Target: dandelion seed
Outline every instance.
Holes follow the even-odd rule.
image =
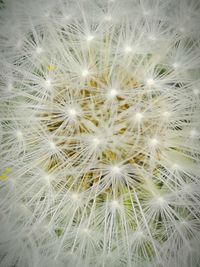
[[[136,112],[135,119],[137,122],[140,122],[144,116],[143,115],[143,114],[138,112],[137,114]]]
[[[132,52],[132,48],[130,46],[126,46],[124,49],[125,54],[126,53],[128,53]]]
[[[112,20],[112,16],[110,15],[106,15],[104,18],[104,20],[110,22]]]
[[[77,114],[76,110],[72,108],[68,109],[68,112],[70,116],[75,117]]]
[[[66,21],[70,20],[71,16],[69,15],[65,15],[64,18],[65,22]]]
[[[51,181],[51,176],[47,174],[46,173],[43,177],[44,181],[48,183]]]
[[[193,138],[197,136],[198,136],[198,131],[197,133],[196,129],[192,129],[190,132],[190,136]]]
[[[76,202],[79,200],[79,195],[75,193],[74,192],[71,196],[71,199]]]
[[[16,136],[20,141],[23,137],[23,135],[22,131],[18,130],[16,132]]]
[[[171,112],[166,111],[164,112],[163,113],[163,117],[165,118],[169,118],[171,114],[169,113]]]
[[[156,83],[155,82],[152,78],[149,78],[146,82],[146,83],[148,86],[152,86]]]
[[[16,44],[16,48],[19,49],[21,48],[23,43],[22,40],[19,40]]]
[[[50,148],[53,150],[57,149],[56,148],[56,146],[54,142],[50,141],[49,144]]]
[[[157,39],[154,35],[149,35],[149,40],[155,42]]]
[[[180,168],[179,164],[175,163],[172,165],[172,169],[175,170],[179,170]]]
[[[116,166],[113,166],[109,169],[111,169],[111,173],[115,175],[122,173],[121,172],[121,170],[119,166],[115,165]]]
[[[99,145],[101,142],[99,138],[94,138],[92,139],[92,143],[95,147],[99,146]]]
[[[108,95],[108,97],[112,99],[113,98],[114,98],[118,95],[118,91],[117,90],[113,88],[114,89],[109,90]]]
[[[185,28],[184,27],[180,27],[179,29],[181,33],[184,33],[185,32]]]
[[[46,81],[44,83],[45,88],[49,89],[51,87],[52,83],[51,79],[46,79]]]
[[[88,35],[86,38],[87,42],[92,42],[90,41],[94,40],[95,37],[92,35]]]
[[[198,96],[200,93],[199,89],[193,89],[193,91],[194,95]]]
[[[9,92],[12,91],[13,87],[13,84],[12,83],[8,83],[7,88],[7,89]]]
[[[87,77],[89,75],[89,71],[86,69],[82,71],[82,77]]]
[[[150,145],[154,147],[157,146],[159,142],[158,139],[154,138],[150,140]]]
[[[120,207],[120,205],[118,201],[116,200],[114,200],[110,202],[110,206],[112,210],[113,211],[114,211]]]
[[[173,65],[172,65],[174,69],[175,69],[179,68],[179,64],[177,63],[173,63]]]
[[[87,235],[91,234],[90,233],[90,230],[88,228],[84,228],[83,230],[82,228],[82,233],[86,234]]]
[[[165,201],[163,197],[159,197],[157,198],[157,202],[161,207],[165,202]]]
[[[36,52],[39,56],[43,51],[43,49],[41,47],[37,47],[36,50]]]
[[[151,13],[147,10],[144,10],[143,13],[145,16],[149,15]]]

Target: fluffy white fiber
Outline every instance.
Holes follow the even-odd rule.
[[[5,267],[91,267],[200,267],[200,61],[200,0],[99,0],[71,1],[65,0],[53,1],[5,0],[0,3],[0,114],[1,143],[0,156],[1,163],[0,184],[0,266]]]

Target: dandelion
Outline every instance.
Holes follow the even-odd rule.
[[[0,84],[1,95],[0,102],[0,152],[0,204],[1,217],[0,258],[1,266],[10,267],[40,266],[111,267],[194,267],[200,264],[199,250],[200,246],[200,108],[200,46],[199,21],[200,3],[196,0],[161,1],[133,0],[105,0],[13,1],[9,0],[0,6],[1,27],[0,56],[1,65]]]

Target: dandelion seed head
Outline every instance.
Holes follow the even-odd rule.
[[[137,1],[133,0],[117,1],[112,0],[50,1],[18,0],[0,6],[1,28],[0,56],[2,65],[0,79],[1,101],[0,105],[1,119],[1,130],[0,211],[2,215],[0,221],[2,235],[0,245],[1,256],[0,265],[22,267],[33,265],[49,266],[52,260],[54,266],[107,266],[134,267],[163,266],[192,267],[197,265],[198,261],[200,233],[199,169],[200,161],[199,128],[199,48],[200,42],[198,25],[200,6],[196,1]],[[187,249],[192,244],[193,252]]]

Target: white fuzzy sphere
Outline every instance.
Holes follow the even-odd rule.
[[[0,266],[5,267],[95,267],[196,267],[200,266],[200,76],[200,0],[74,0],[49,1],[45,0],[7,0],[0,2],[0,148]]]

